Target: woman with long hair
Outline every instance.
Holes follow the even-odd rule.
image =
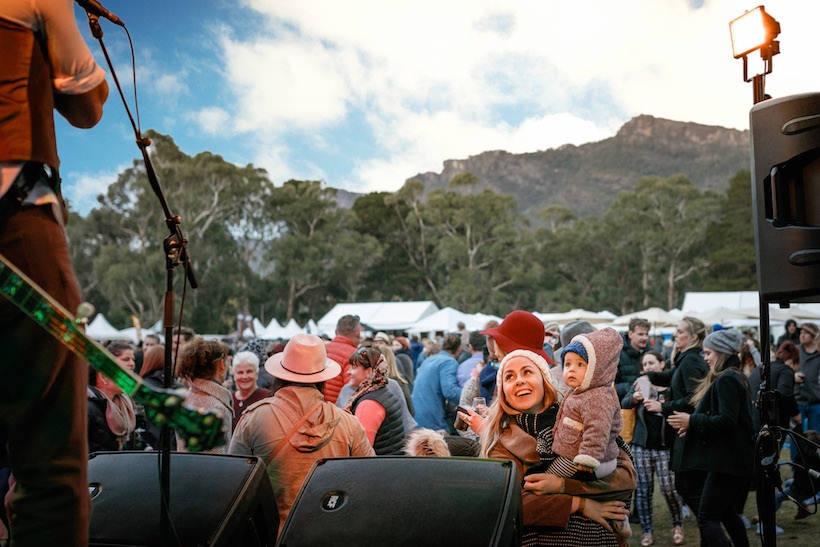
[[[527,474],[532,467],[542,468],[542,459],[552,457],[552,434],[558,409],[559,394],[553,385],[547,362],[540,355],[528,350],[514,350],[503,358],[499,366],[497,397],[491,405],[488,416],[481,429],[481,457],[512,459],[524,481],[524,492],[522,496],[524,515],[523,545],[554,545],[571,546],[594,545],[619,545],[619,539],[612,530],[612,521],[625,521],[628,513],[623,501],[598,501],[587,496],[603,495],[609,498],[622,498],[625,491],[627,497],[635,485],[635,472],[627,454],[621,449],[616,470],[602,480],[591,482],[580,481],[543,473]],[[480,419],[470,412],[471,425]]]
[[[227,373],[227,362],[228,348],[220,342],[207,340],[200,338],[194,338],[183,348],[177,371],[180,378],[188,387],[188,392],[185,403],[195,408],[207,410],[215,410],[223,417],[225,444],[206,451],[212,453],[225,453],[231,437],[231,429],[229,425],[233,418],[233,409],[231,392],[223,386]],[[178,450],[183,451],[185,447],[183,439],[179,437],[177,443]]]
[[[713,332],[703,341],[704,357],[709,366],[709,374],[699,382],[691,401],[695,408],[693,412],[674,412],[668,419],[671,426],[676,429],[682,442],[673,452],[678,490],[697,517],[702,545],[732,545],[744,547],[749,545],[745,527],[738,512],[741,500],[745,499],[754,469],[754,437],[756,432],[752,402],[747,380],[740,368],[741,364],[738,355],[743,341],[741,333],[734,329]]]
[[[393,379],[400,388],[407,407],[410,413],[414,413],[412,402],[412,388],[409,381],[399,369],[397,359],[392,347],[382,344],[375,344],[373,348],[381,353],[385,361],[387,373],[387,377]]]

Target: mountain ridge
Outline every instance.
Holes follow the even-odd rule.
[[[642,114],[626,122],[613,137],[580,145],[566,144],[556,148],[518,154],[497,150],[485,151],[467,158],[444,160],[441,172],[419,173],[412,177],[424,183],[426,192],[439,188],[445,188],[455,175],[470,173],[477,176],[477,190],[487,189],[516,196],[521,212],[530,214],[550,204],[565,205],[578,216],[596,215],[604,212],[620,191],[632,189],[637,180],[646,176],[668,177],[679,174],[686,176],[699,188],[725,191],[731,178],[741,169],[749,169],[750,139],[748,130],[739,130],[690,122],[681,122]]]

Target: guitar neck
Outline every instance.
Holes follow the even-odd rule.
[[[58,339],[75,354],[84,359],[95,369],[114,381],[118,387],[131,397],[137,392],[143,380],[131,371],[122,367],[112,359],[109,353],[98,344],[87,337],[72,315],[47,295],[43,294],[27,276],[0,255],[0,292],[21,310],[54,337]]]

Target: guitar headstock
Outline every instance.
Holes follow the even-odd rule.
[[[227,426],[222,415],[214,410],[205,411],[191,408],[184,405],[185,390],[161,389],[155,388],[142,384],[134,394],[134,398],[144,406],[147,419],[159,427],[165,425],[176,430],[177,434],[185,441],[187,450],[197,452],[210,449],[224,444],[224,431]]]

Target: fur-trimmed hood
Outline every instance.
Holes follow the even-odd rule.
[[[587,372],[581,385],[574,391],[581,392],[590,388],[611,385],[614,381],[617,373],[621,349],[623,348],[623,340],[620,334],[612,328],[608,327],[591,333],[576,335],[571,342],[579,342],[585,348],[587,355]]]

